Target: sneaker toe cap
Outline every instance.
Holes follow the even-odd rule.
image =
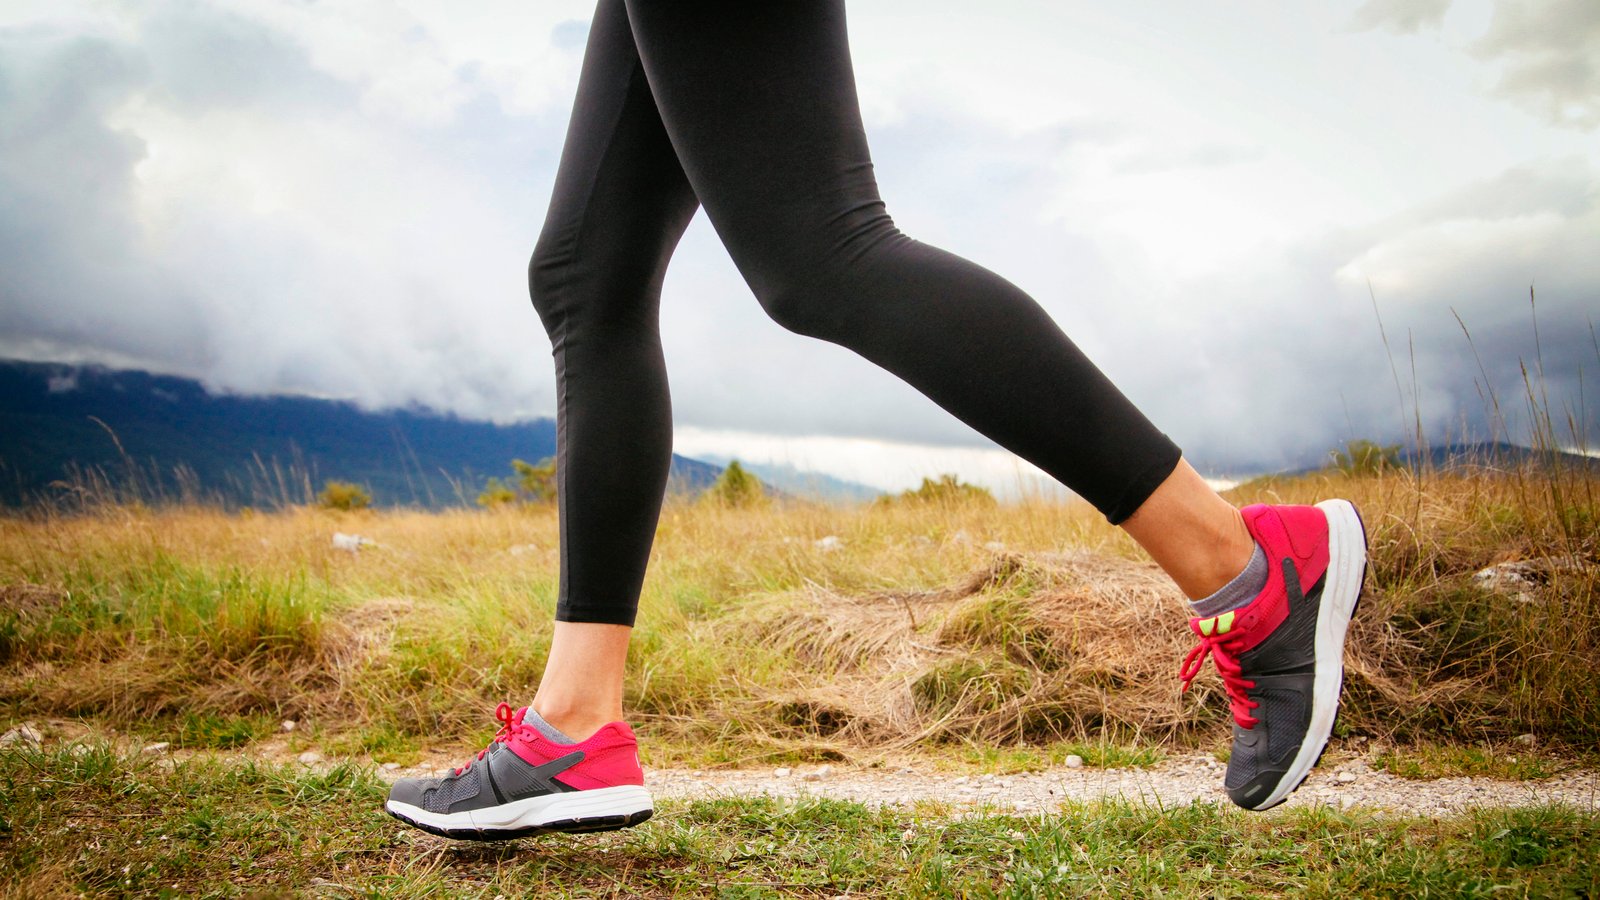
[[[1266,808],[1265,801],[1273,794],[1285,773],[1281,771],[1262,772],[1235,787],[1229,787],[1226,791],[1231,801],[1239,807],[1250,810],[1261,810]]]
[[[429,779],[400,779],[392,784],[388,797],[388,803],[400,803],[419,808],[424,808],[423,796],[426,791],[435,784]]]

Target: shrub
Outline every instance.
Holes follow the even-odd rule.
[[[490,477],[484,489],[477,498],[477,504],[487,508],[493,508],[511,504],[517,500],[517,492],[504,481],[497,477]]]
[[[518,495],[526,502],[545,502],[555,500],[557,495],[556,476],[556,461],[554,457],[549,457],[536,464],[530,464],[520,459],[513,459],[512,465],[517,477],[516,488]]]
[[[702,497],[709,501],[732,507],[742,507],[758,505],[768,500],[760,480],[741,466],[737,460],[733,460],[726,467],[712,486],[706,490]]]
[[[983,487],[963,482],[954,474],[946,473],[935,479],[923,478],[920,486],[913,490],[907,490],[898,495],[884,495],[878,499],[880,503],[892,503],[896,502],[947,505],[976,504],[986,506],[994,506],[996,502],[991,492]]]
[[[349,511],[368,508],[372,502],[372,495],[361,485],[349,482],[330,480],[325,482],[324,488],[318,496],[318,503],[323,508]]]
[[[479,506],[491,508],[517,503],[540,503],[554,501],[557,497],[556,474],[556,460],[551,456],[534,465],[520,459],[512,459],[513,477],[509,479],[491,477],[476,500]]]
[[[1384,471],[1402,468],[1400,457],[1401,445],[1379,445],[1363,438],[1349,441],[1344,450],[1331,450],[1333,467],[1347,475],[1356,476],[1375,475]]]

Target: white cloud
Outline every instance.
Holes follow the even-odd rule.
[[[1600,5],[1588,0],[1497,0],[1489,30],[1473,49],[1480,57],[1500,62],[1503,70],[1495,91],[1527,107],[1554,124],[1589,130],[1600,125]]]
[[[1354,12],[1351,21],[1351,27],[1358,30],[1382,29],[1397,34],[1415,33],[1426,28],[1438,26],[1451,5],[1451,0],[1369,0]]]
[[[749,462],[792,466],[801,471],[822,471],[891,493],[917,487],[923,478],[949,472],[968,482],[987,486],[1002,498],[1057,496],[1071,496],[1040,470],[1004,450],[813,435],[791,436],[743,431],[681,427],[675,430],[673,451],[681,455],[730,457]]]

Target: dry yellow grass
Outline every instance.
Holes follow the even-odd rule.
[[[1212,681],[1183,698],[1174,674],[1188,641],[1178,596],[1124,535],[1081,504],[834,507],[787,504],[745,510],[677,502],[664,511],[631,656],[627,703],[664,760],[734,761],[954,740],[1008,742],[1104,736],[1150,742],[1215,740],[1225,711]],[[0,699],[9,718],[74,715],[160,732],[179,717],[307,722],[313,739],[352,733],[376,755],[404,746],[479,741],[493,703],[531,697],[546,652],[558,575],[554,510],[338,513],[300,508],[271,514],[109,506],[84,515],[0,519]],[[1344,729],[1408,738],[1495,738],[1534,730],[1554,739],[1592,742],[1600,733],[1600,615],[1593,479],[1587,476],[1429,476],[1395,473],[1360,479],[1326,476],[1251,483],[1234,491],[1235,502],[1306,502],[1347,495],[1363,510],[1373,546],[1370,587],[1352,636]],[[1484,565],[1529,559],[1565,560],[1522,597],[1485,590],[1471,578]],[[333,532],[358,533],[376,542],[354,554],[332,547]]]

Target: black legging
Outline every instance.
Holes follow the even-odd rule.
[[[1057,478],[1117,523],[1130,516],[1176,466],[1180,450],[1129,402],[1024,291],[971,262],[909,238],[896,228],[878,193],[858,105],[841,0],[599,0],[550,207],[529,271],[532,299],[553,343],[558,401],[557,472],[561,554],[560,621],[632,624],[668,475],[671,445],[670,399],[658,327],[659,297],[667,261],[700,203],[762,307],[783,327],[845,346],[900,377],[966,423]]]

